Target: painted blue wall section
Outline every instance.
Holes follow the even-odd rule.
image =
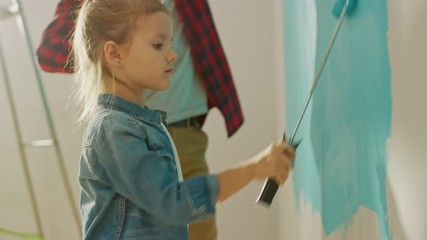
[[[387,218],[386,191],[386,142],[390,134],[391,126],[391,96],[390,69],[387,44],[387,35],[388,25],[386,0],[359,0],[355,12],[344,21],[317,87],[297,137],[303,140],[298,150],[294,174],[295,192],[298,204],[302,195],[305,203],[311,204],[314,210],[320,212],[326,234],[330,234],[341,226],[345,228],[361,205],[377,213],[381,239],[390,239]],[[333,0],[283,0],[285,28],[285,62],[287,129],[292,130],[314,78],[314,66],[319,66],[328,44],[330,38],[338,19],[332,14]]]

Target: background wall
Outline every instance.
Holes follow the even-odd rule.
[[[209,136],[208,160],[213,171],[218,171],[237,163],[267,146],[270,141],[280,139],[285,125],[284,115],[283,22],[282,1],[234,0],[211,0],[210,4],[231,66],[246,117],[245,124],[232,139],[227,140],[222,118],[216,109],[210,113],[205,128]],[[427,113],[425,109],[427,83],[424,70],[427,63],[427,32],[423,26],[427,19],[427,2],[420,0],[388,0],[389,21],[388,42],[392,79],[392,130],[388,145],[388,161],[387,200],[390,228],[395,239],[423,240],[427,238],[427,213],[426,160]],[[280,191],[271,209],[267,210],[254,204],[263,183],[252,183],[237,196],[218,206],[218,219],[221,239],[318,239],[324,235],[319,215],[314,213],[311,206],[302,202],[297,210],[292,177]],[[18,148],[2,76],[0,78],[0,154],[1,158],[0,177],[0,227],[25,232],[36,232],[18,152]],[[7,60],[7,64],[25,142],[32,140],[49,138],[47,127],[36,84],[24,41],[20,36],[15,19],[0,20],[0,37]],[[54,153],[50,147],[27,150],[33,180],[46,234],[49,239],[78,239],[80,235],[78,228],[74,225]],[[82,129],[75,126],[71,119],[71,111],[66,108],[72,87],[71,76],[66,75],[42,73],[60,144],[67,166],[69,180],[73,183],[74,201],[78,206],[78,194],[77,173]],[[38,7],[34,8],[33,1],[23,0],[24,8],[28,21],[34,46],[38,45],[42,30],[51,19],[55,9],[56,0],[37,1]],[[326,237],[340,239],[370,239],[378,233],[376,217],[366,209],[361,209],[355,216],[346,235],[336,233]],[[10,1],[0,0],[0,6],[8,5]],[[0,234],[0,239],[14,239]]]
[[[427,22],[427,2],[420,0],[401,1],[395,0],[389,0],[389,49],[392,74],[392,87],[393,105],[392,128],[391,137],[388,143],[388,200],[391,230],[396,239],[427,239],[427,203],[427,186],[423,183],[427,182],[427,176],[424,172],[427,168],[427,150],[426,146],[427,140],[427,111],[425,106],[427,99],[425,92],[427,85],[426,69],[427,63],[427,31],[423,24]]]
[[[251,156],[267,146],[272,140],[280,140],[283,132],[283,120],[282,116],[284,107],[283,92],[283,81],[278,81],[281,66],[277,65],[278,57],[277,47],[282,44],[275,29],[278,28],[275,13],[277,9],[277,1],[241,0],[209,0],[220,36],[233,72],[233,74],[245,116],[245,122],[242,128],[231,139],[227,140],[222,118],[217,111],[211,112],[205,127],[210,137],[210,144],[208,150],[208,158],[213,171],[219,171]],[[278,217],[279,200],[269,210],[254,204],[262,188],[263,182],[249,184],[250,185],[229,201],[219,205],[218,219],[220,232],[219,239],[277,239],[279,226]]]

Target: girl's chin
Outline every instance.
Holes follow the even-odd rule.
[[[167,90],[170,86],[170,81],[169,81],[166,83],[158,86],[158,88],[152,90],[160,91]]]

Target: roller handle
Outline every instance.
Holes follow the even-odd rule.
[[[265,183],[263,187],[262,191],[258,199],[257,198],[257,203],[260,203],[270,207],[274,197],[279,187],[279,185],[272,179],[268,179]]]

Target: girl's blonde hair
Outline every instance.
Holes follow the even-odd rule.
[[[139,17],[161,11],[162,12],[168,13],[167,8],[162,4],[160,0],[84,0],[77,16],[75,31],[73,35],[72,50],[72,58],[74,66],[76,86],[74,97],[79,110],[77,120],[80,122],[90,119],[96,109],[98,95],[105,91],[103,76],[110,71],[104,66],[102,57],[104,44],[108,41],[113,41],[118,44],[122,44],[131,39],[133,33],[136,27],[136,22]]]

